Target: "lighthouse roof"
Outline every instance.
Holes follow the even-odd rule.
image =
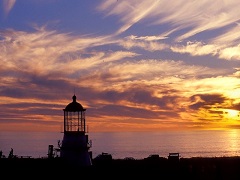
[[[73,112],[78,111],[84,111],[87,109],[84,109],[82,105],[76,101],[76,97],[74,94],[72,98],[74,100],[66,106],[64,110],[65,111],[69,111]]]

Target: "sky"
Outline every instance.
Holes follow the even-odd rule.
[[[240,13],[239,9],[240,1],[234,0],[105,0],[0,0],[0,131],[63,131],[63,110],[72,100],[74,93],[79,103],[86,109],[86,119],[88,132],[129,131],[153,131],[227,129],[240,129]]]

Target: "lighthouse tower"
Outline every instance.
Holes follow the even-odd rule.
[[[64,159],[72,165],[75,166],[88,166],[92,165],[91,156],[89,149],[91,146],[88,139],[88,135],[86,133],[86,128],[85,113],[86,109],[84,109],[82,105],[76,101],[76,98],[75,93],[72,98],[73,101],[66,106],[64,110],[63,108],[64,114],[64,133],[62,143],[60,149],[60,157]]]

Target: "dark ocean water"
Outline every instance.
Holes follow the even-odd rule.
[[[141,159],[153,154],[157,154],[163,157],[167,157],[169,153],[176,152],[180,153],[180,157],[212,157],[235,156],[240,156],[240,130],[220,130],[218,131],[192,131],[188,132],[184,131],[172,132],[102,132],[88,133],[89,138],[92,142],[92,146],[91,149],[93,157],[95,157],[103,152],[106,152],[112,154],[113,158],[119,158],[132,157],[137,159]],[[0,149],[7,157],[12,147],[16,156],[31,156],[36,158],[41,157],[46,157],[48,152],[48,146],[53,145],[57,148],[58,140],[62,140],[63,136],[63,133],[57,132],[0,132]]]

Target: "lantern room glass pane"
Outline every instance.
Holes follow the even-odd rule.
[[[85,127],[84,129],[85,123],[85,114],[86,113],[77,111],[75,112],[65,112],[65,131],[85,131]]]

